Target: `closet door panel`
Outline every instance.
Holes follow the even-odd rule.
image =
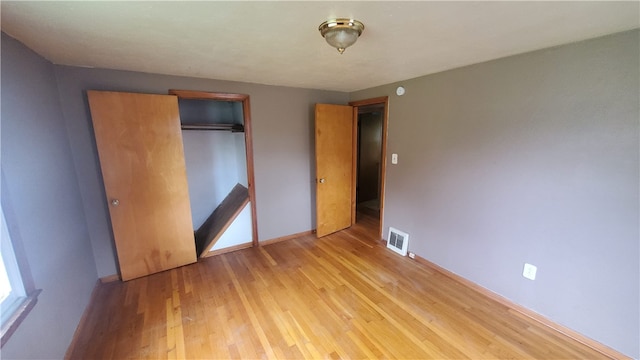
[[[111,92],[89,91],[88,95],[94,129],[122,279],[126,280],[196,262],[196,255],[192,224],[177,98],[173,96]]]

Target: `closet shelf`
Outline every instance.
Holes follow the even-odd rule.
[[[210,130],[238,132],[244,132],[244,126],[240,124],[224,124],[202,123],[195,123],[193,124],[181,124],[181,128],[184,130]]]
[[[197,252],[201,258],[207,256],[211,249],[219,239],[224,232],[231,224],[249,201],[249,193],[247,188],[238,183],[195,233],[196,247]]]

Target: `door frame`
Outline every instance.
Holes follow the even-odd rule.
[[[356,223],[356,197],[357,175],[357,156],[359,148],[357,132],[358,126],[358,114],[359,108],[364,106],[382,104],[384,109],[383,111],[382,132],[381,155],[380,186],[380,192],[379,196],[380,200],[380,212],[379,235],[381,240],[383,237],[383,226],[386,174],[388,114],[388,110],[389,96],[383,96],[369,99],[348,102],[348,105],[353,107],[352,125],[353,129],[352,134],[353,138],[352,163],[353,168],[352,177],[352,225]]]

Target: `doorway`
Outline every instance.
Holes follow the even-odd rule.
[[[355,223],[366,223],[378,229],[378,235],[382,240],[382,232],[384,197],[384,177],[386,166],[386,141],[388,96],[348,103],[355,108],[353,112],[354,122],[354,150],[355,154],[354,171],[355,204],[353,218]]]
[[[381,104],[375,104],[358,108],[357,128],[357,159],[356,182],[356,206],[357,214],[366,214],[375,216],[379,218],[380,208],[380,180],[382,176],[381,169],[383,111],[385,107]],[[355,221],[358,222],[358,215]]]

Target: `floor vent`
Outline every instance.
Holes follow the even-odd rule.
[[[388,238],[387,247],[403,256],[406,256],[407,252],[409,235],[406,233],[396,229],[390,226],[389,230],[389,234]]]

